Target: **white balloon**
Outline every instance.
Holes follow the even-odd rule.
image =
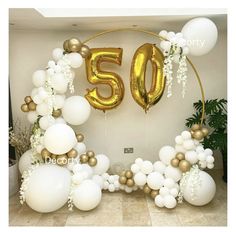
[[[207,166],[207,162],[205,161],[199,161],[199,164],[202,169],[205,169]]]
[[[77,185],[81,184],[84,180],[84,177],[82,173],[76,173],[76,174],[72,176],[72,182]]]
[[[55,123],[55,121],[54,117],[50,115],[46,115],[46,116],[41,117],[39,121],[40,128],[44,130],[45,130],[49,129],[47,128],[51,126]]]
[[[94,173],[100,175],[108,171],[108,170],[110,166],[110,162],[109,158],[105,155],[104,154],[100,154],[95,156],[97,160],[97,162],[96,166],[93,167]]]
[[[80,155],[86,152],[86,145],[84,143],[80,142],[76,143],[76,144],[74,148],[78,153]]]
[[[164,186],[165,187],[161,187],[159,193],[160,195],[164,197],[165,196],[170,194],[169,189],[170,188],[168,188]]]
[[[125,186],[124,189],[126,193],[131,193],[133,190],[131,187]]]
[[[207,163],[207,168],[209,169],[213,169],[214,168],[214,164],[212,163]]]
[[[43,102],[43,103],[37,105],[36,107],[36,111],[39,115],[43,116],[51,114],[51,111],[49,105],[47,103]]]
[[[182,145],[183,141],[183,140],[182,136],[178,135],[179,136],[176,136],[175,140],[176,144]]]
[[[103,172],[102,177],[104,180],[108,180],[110,175],[108,173],[104,173]]]
[[[163,50],[168,51],[170,50],[171,46],[171,42],[167,41],[161,41],[160,45]]]
[[[201,161],[205,161],[207,156],[206,155],[204,152],[200,152],[197,156],[197,158]]]
[[[113,184],[115,180],[115,177],[112,175],[110,175],[108,179],[109,183],[112,183]]]
[[[27,118],[30,123],[33,124],[35,123],[38,117],[38,115],[36,111],[29,111],[27,114]]]
[[[148,174],[152,172],[153,170],[153,164],[149,161],[147,160],[143,162],[141,168],[141,172],[145,173],[143,174]]]
[[[158,173],[163,174],[166,168],[166,165],[162,162],[160,161],[156,161],[153,165],[155,171],[160,172]]]
[[[63,49],[59,48],[55,48],[54,50],[53,48],[52,55],[53,59],[57,61],[61,59],[63,56]]]
[[[209,155],[209,156],[206,157],[206,162],[209,163],[213,163],[214,161],[214,157]]]
[[[46,149],[50,152],[54,154],[64,154],[71,150],[75,145],[76,145],[77,141],[75,134],[72,128],[65,124],[55,124],[53,125],[47,129],[44,135],[44,142]]]
[[[135,174],[134,177],[134,181],[136,185],[142,186],[146,184],[147,178],[145,174],[141,172],[139,172]]]
[[[48,93],[45,88],[41,87],[39,87],[38,90],[38,95],[43,101],[48,98]]]
[[[104,181],[103,185],[103,189],[106,190],[109,188],[109,182],[108,181]]]
[[[185,154],[185,159],[191,163],[189,164],[194,164],[198,162],[198,154],[194,151],[187,151]]]
[[[207,155],[213,155],[213,151],[210,149],[208,148],[204,150],[204,153]]]
[[[175,156],[176,152],[174,148],[170,146],[165,146],[161,148],[159,152],[159,157],[160,159],[164,164],[169,165],[171,160],[171,159],[175,158]]]
[[[178,152],[180,152],[185,153],[186,151],[186,149],[181,145],[176,144],[175,147],[176,154]]]
[[[164,207],[164,200],[162,196],[161,195],[157,195],[155,198],[155,204],[159,207]]]
[[[51,85],[54,90],[58,93],[63,94],[67,91],[68,83],[68,82],[65,77],[63,73],[55,73],[51,78]]]
[[[32,99],[33,99],[33,98],[37,93],[38,95],[38,88],[33,88],[31,92],[31,95],[30,95]]]
[[[95,183],[91,180],[85,180],[74,190],[72,198],[73,198],[73,202],[76,207],[81,210],[86,211],[93,209],[96,207],[97,207],[101,200],[102,195],[100,187]]]
[[[196,148],[196,151],[197,153],[204,152],[204,149],[202,145],[198,145]]]
[[[114,192],[115,191],[115,187],[114,184],[110,184],[108,188],[109,192]]]
[[[64,105],[65,99],[65,95],[55,95],[54,98],[54,108],[57,109],[61,109]]]
[[[136,164],[141,168],[143,161],[143,159],[139,158],[138,157],[135,161],[135,165]]]
[[[59,117],[55,119],[55,123],[58,124],[58,123],[65,124],[66,124],[66,121],[61,117]]]
[[[119,181],[117,180],[115,180],[114,185],[116,189],[119,189],[120,185]]]
[[[83,173],[84,177],[87,178],[92,178],[94,172],[93,171],[92,167],[87,164],[81,164],[80,169],[81,167],[80,172]]]
[[[33,83],[36,87],[40,87],[44,85],[46,80],[46,74],[45,70],[38,70],[34,72],[32,77],[32,81]]]
[[[77,68],[81,66],[83,62],[83,58],[82,57],[79,53],[75,52],[73,52],[67,55],[67,59],[69,60],[70,64],[71,67],[73,68]]]
[[[187,139],[189,140],[185,140],[183,143],[183,147],[187,150],[193,150],[195,147],[194,141],[191,139]]]
[[[181,133],[181,137],[182,135],[183,140],[187,140],[191,139],[191,133],[188,131],[184,131]]]
[[[179,169],[179,168],[172,167],[170,164],[169,167],[168,165],[165,171],[165,173],[164,173],[166,178],[170,178],[172,179],[176,182],[180,180],[182,176],[182,173]]]
[[[48,63],[48,67],[50,68],[54,68],[56,64],[55,61],[51,60],[49,60]]]
[[[134,173],[136,173],[140,171],[140,167],[135,163],[131,165],[131,171]]]
[[[170,194],[174,197],[176,198],[178,195],[178,189],[174,188],[170,189]]]
[[[202,206],[208,204],[214,197],[216,190],[216,186],[214,181],[212,177],[207,173],[203,171],[199,171],[198,177],[199,179],[200,184],[195,184],[194,187],[194,198],[192,195],[192,189],[193,191],[192,182],[193,184],[194,180],[196,178],[195,174],[194,176],[190,174],[189,178],[188,178],[186,183],[183,188],[183,195],[185,200],[189,203],[196,206]]]
[[[163,30],[159,32],[159,35],[164,38],[166,38],[166,37],[168,33],[166,30]]]
[[[104,184],[104,180],[103,180],[102,176],[98,175],[94,175],[92,178],[93,181],[97,184],[98,184],[98,186],[102,189]]]
[[[42,213],[46,213],[55,211],[62,207],[68,200],[68,197],[70,192],[71,180],[71,176],[70,172],[66,168],[60,167],[56,165],[50,164],[44,164],[34,169],[28,180],[26,189],[25,194],[26,203],[34,210]]]
[[[175,185],[175,181],[174,180],[170,178],[166,178],[164,181],[164,186],[170,189],[174,187]]]
[[[162,176],[161,174],[157,172],[153,172],[149,174],[147,178],[147,183],[150,188],[155,190],[159,189],[163,186],[164,180],[163,174]]]
[[[73,96],[66,99],[64,105],[62,109],[62,113],[63,117],[66,121],[72,125],[80,125],[86,122],[90,115],[91,109],[90,105],[87,100],[83,97],[79,96]]]
[[[189,48],[190,52],[191,55],[198,56],[204,55],[211,51],[212,49],[215,45],[217,41],[218,33],[216,25],[209,19],[207,18],[203,18],[199,17],[201,18],[196,18],[189,21],[183,27],[181,32],[183,33],[184,37],[187,41],[187,44]]]
[[[43,103],[43,99],[38,93],[37,91],[37,95],[36,93],[32,98],[33,102],[38,105],[42,103]]]
[[[165,207],[170,209],[176,207],[177,203],[176,199],[171,195],[168,195],[164,197],[164,205]]]

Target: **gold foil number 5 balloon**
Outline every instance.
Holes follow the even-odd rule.
[[[101,70],[101,64],[104,62],[114,63],[120,65],[122,60],[122,48],[95,48],[91,50],[91,56],[86,59],[86,67],[87,77],[88,81],[92,84],[103,84],[111,86],[111,96],[107,97],[103,97],[99,92],[97,87],[92,89],[87,91],[89,92],[85,95],[86,98],[93,107],[104,111],[109,110],[113,108],[118,106],[121,102],[123,98],[124,94],[124,85],[122,80],[118,74],[107,71]]]
[[[152,44],[146,43],[137,49],[134,55],[132,62],[130,77],[130,86],[132,95],[136,102],[147,112],[148,109],[159,101],[164,91],[165,85],[165,77],[163,73],[164,58],[162,53],[156,46]],[[149,91],[146,90],[145,83],[146,70],[148,61],[151,61],[152,67],[152,80],[151,87]]]

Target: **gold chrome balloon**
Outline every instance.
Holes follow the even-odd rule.
[[[149,194],[150,194],[152,190],[146,183],[143,188],[144,193]]]
[[[209,130],[208,129],[204,127],[204,128],[201,129],[202,132],[204,137],[205,137],[209,134]]]
[[[150,194],[153,199],[155,199],[155,198],[159,193],[159,191],[157,190],[152,190]]]
[[[128,178],[132,178],[133,176],[133,172],[129,170],[128,169],[125,173],[125,176]]]
[[[68,159],[67,155],[63,154],[65,155],[57,155],[57,164],[61,166],[66,165],[68,160]]]
[[[31,111],[35,111],[36,110],[36,106],[37,106],[32,100],[28,105],[29,110]]]
[[[69,38],[68,44],[68,48],[70,52],[79,52],[81,48],[82,44],[79,39],[75,38],[71,38],[70,40]]]
[[[204,136],[203,132],[200,130],[196,130],[193,135],[193,138],[197,140],[202,140]]]
[[[164,57],[162,53],[156,46],[152,44],[146,43],[137,49],[133,57],[130,75],[130,87],[132,95],[135,101],[147,112],[149,108],[157,103],[160,99],[164,91],[165,85],[165,77],[163,73]],[[152,80],[151,87],[149,91],[147,91],[145,82],[146,78],[146,74],[147,64],[150,60],[152,67]]]
[[[179,159],[175,158],[174,157],[171,161],[171,165],[174,167],[178,167],[179,165]]]
[[[58,110],[53,109],[52,116],[58,118],[56,117],[60,117],[62,113],[61,109],[56,109]]]
[[[185,157],[184,153],[180,152],[179,151],[176,155],[176,158],[181,161],[182,160],[186,159],[185,158]]]
[[[97,159],[95,157],[91,157],[90,159],[89,157],[88,164],[93,167],[94,165],[95,167],[97,163]]]
[[[41,155],[43,159],[44,159],[49,156],[51,156],[51,154],[45,147],[43,150],[42,148]]]
[[[120,176],[119,179],[120,184],[126,184],[127,180],[128,179],[124,176]]]
[[[67,154],[68,158],[73,158],[77,157],[78,153],[76,149],[71,149]]]
[[[79,133],[77,133],[76,136],[78,142],[83,142],[84,138],[83,134]]]
[[[89,158],[95,157],[95,153],[92,151],[87,151],[86,154],[87,154]]]
[[[91,56],[86,59],[86,68],[87,78],[89,82],[94,85],[99,85],[103,84],[111,88],[111,95],[107,97],[103,97],[99,92],[98,86],[90,90],[86,90],[89,92],[85,96],[91,105],[96,109],[102,110],[104,111],[112,109],[118,106],[121,102],[123,98],[124,94],[124,85],[122,80],[118,74],[109,71],[105,71],[101,69],[101,63],[112,63],[116,64],[121,65],[122,53],[122,48],[92,48],[91,51]]]
[[[91,56],[91,52],[89,47],[87,45],[83,45],[80,50],[80,53],[83,58],[87,58]]]
[[[190,170],[191,166],[192,165],[188,162],[190,161],[185,160],[181,160],[179,164],[179,167],[182,172],[186,172]]]
[[[135,184],[133,179],[127,179],[126,185],[129,187],[133,187]]]
[[[63,50],[64,48],[65,52],[69,53],[67,52],[70,52],[69,47],[69,40],[65,40],[63,44]]]
[[[80,157],[81,164],[82,163],[87,163],[89,159],[89,158],[86,154],[82,154]]]
[[[21,110],[24,112],[29,112],[29,108],[27,104],[22,104],[21,106]]]
[[[33,101],[31,97],[32,96],[26,96],[24,99],[25,103],[28,104]]]
[[[201,126],[198,124],[193,124],[191,128],[192,131],[195,131],[201,129]]]

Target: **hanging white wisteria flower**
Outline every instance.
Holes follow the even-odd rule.
[[[177,81],[180,85],[182,82],[182,96],[184,97],[186,90],[187,74],[187,69],[186,56],[189,52],[189,49],[186,44],[186,40],[183,38],[183,34],[181,33],[168,32],[164,30],[162,30],[159,34],[164,40],[160,42],[160,46],[163,50],[163,53],[165,57],[163,70],[166,77],[167,93],[167,97],[171,97],[172,95],[173,70],[173,62],[179,64],[179,66],[177,72]]]

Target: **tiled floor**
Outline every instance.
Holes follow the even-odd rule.
[[[72,212],[67,211],[67,205],[53,213],[45,214],[41,214],[34,211],[25,204],[21,206],[18,200],[18,194],[10,198],[9,207],[9,225],[12,226],[227,226],[227,186],[221,179],[222,174],[220,170],[211,171],[211,174],[216,181],[217,189],[216,195],[213,201],[207,205],[202,207],[195,207],[186,203],[180,204],[174,209],[170,210],[156,207],[152,199],[146,196],[140,191],[129,194],[122,192],[110,193],[104,192],[100,205],[92,211],[88,212],[83,212],[76,209]]]

